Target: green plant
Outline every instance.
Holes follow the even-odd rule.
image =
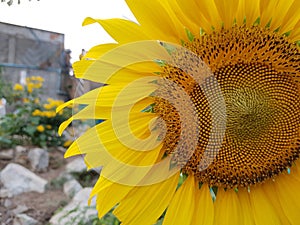
[[[55,111],[58,106],[64,102],[62,101],[48,98],[46,102],[42,102],[40,97],[44,79],[40,77],[30,77],[26,79],[26,85],[16,84],[14,85],[12,97],[13,97],[13,105],[15,109],[14,113],[10,113],[1,118],[0,119],[0,144],[7,147],[17,144],[28,144],[42,147],[57,146],[64,146],[67,140],[66,140],[65,136],[59,136],[57,132],[59,125],[68,118],[71,116],[71,109],[69,108],[65,109],[57,114]]]
[[[64,184],[67,180],[66,178],[62,177],[57,177],[59,178],[55,178],[50,181],[46,186],[46,189],[49,190],[53,190],[62,189],[62,188]]]
[[[2,70],[0,66],[0,99],[3,98],[5,98],[7,102],[8,103],[12,103],[13,101],[13,90],[10,82],[6,81],[3,76],[2,74]]]
[[[79,172],[81,173],[75,172],[73,172],[72,175],[83,187],[90,187],[91,185],[95,185],[96,182],[99,177],[99,173],[94,170],[87,170],[89,171]]]

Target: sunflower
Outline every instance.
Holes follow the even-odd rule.
[[[93,47],[81,60],[73,65],[77,77],[101,83],[102,86],[62,105],[58,110],[69,105],[86,105],[83,109],[61,125],[60,133],[75,119],[103,120],[74,141],[66,153],[66,157],[82,154],[89,169],[103,166],[101,174],[91,193],[91,198],[96,195],[99,217],[103,217],[111,208],[122,224],[150,225],[163,218],[163,225],[202,224],[229,225],[252,224],[299,224],[300,198],[300,163],[299,159],[300,149],[300,93],[300,47],[300,1],[296,0],[196,0],[177,1],[173,0],[126,0],[127,4],[133,13],[138,23],[122,19],[85,19],[84,24],[99,23],[117,42]]]

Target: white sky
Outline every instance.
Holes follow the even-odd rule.
[[[9,6],[5,3],[0,3],[0,22],[12,23],[13,24],[30,27],[56,32],[65,34],[65,48],[68,48],[72,50],[72,61],[77,61],[82,48],[88,50],[93,46],[99,44],[113,41],[98,24],[94,24],[82,27],[82,22],[86,17],[99,18],[112,18],[116,17],[121,18],[128,18],[134,20],[134,17],[128,8],[124,0],[38,0],[21,0],[21,4],[17,4],[18,0],[14,0],[13,5]],[[6,0],[7,3],[10,0]]]

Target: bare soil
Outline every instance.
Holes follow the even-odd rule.
[[[23,206],[25,206],[25,211],[22,212],[40,222],[41,225],[46,225],[56,210],[66,205],[70,199],[65,195],[62,189],[62,186],[56,185],[57,186],[49,185],[44,193],[33,192],[25,193],[15,196],[11,198],[0,198],[0,212],[2,216],[0,218],[1,225],[12,225],[15,214],[14,212]],[[50,149],[49,152],[49,167],[47,171],[40,173],[35,173],[39,176],[47,180],[49,184],[63,172],[67,163],[70,159],[64,159],[63,155],[63,151],[56,149]],[[25,157],[24,160],[17,159],[9,160],[0,160],[0,170],[4,168],[9,162],[18,163],[30,169],[28,162]]]

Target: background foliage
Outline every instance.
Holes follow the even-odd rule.
[[[18,144],[40,146],[40,147],[53,146],[64,146],[71,144],[70,140],[66,140],[65,136],[59,136],[57,132],[59,125],[64,121],[71,116],[71,109],[68,108],[56,114],[56,107],[63,103],[63,101],[51,99],[50,98],[44,101],[40,98],[44,81],[43,78],[37,76],[35,77],[30,77],[26,79],[26,85],[16,84],[13,87],[0,78],[0,85],[6,87],[7,91],[0,92],[0,98],[5,97],[15,110],[11,113],[6,114],[5,116],[0,118],[0,145],[7,147],[13,146]]]

